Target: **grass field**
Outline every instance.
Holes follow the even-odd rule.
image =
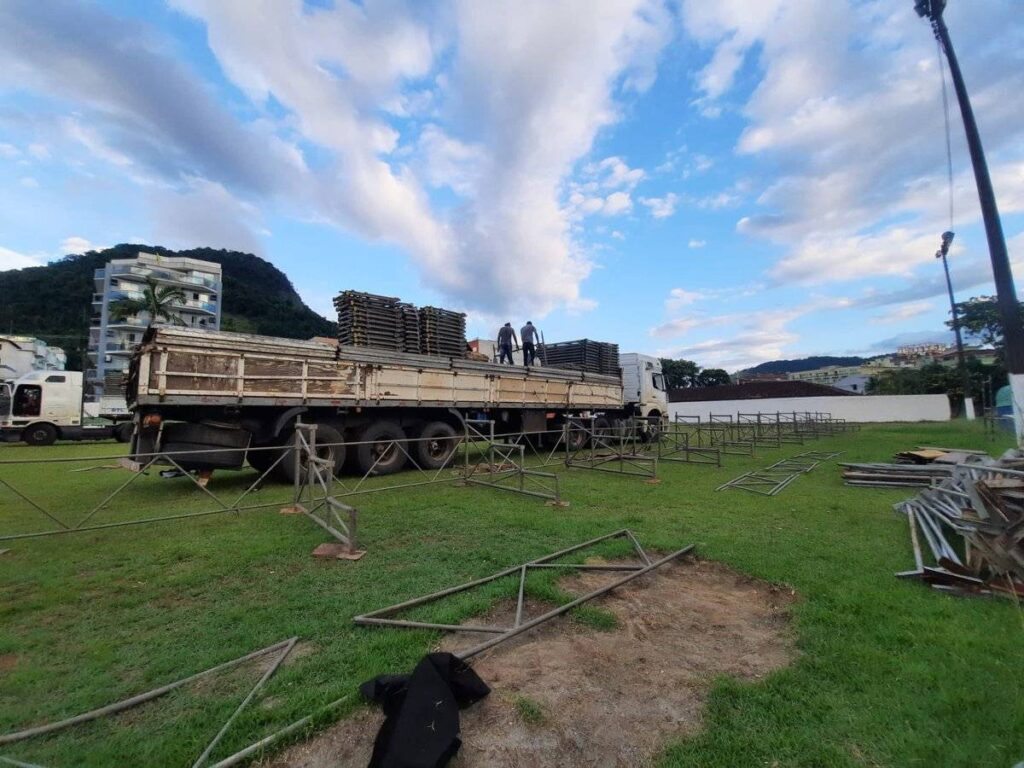
[[[845,460],[884,460],[897,450],[927,443],[1001,451],[1008,447],[963,424],[877,426],[799,446],[760,451],[758,458],[727,456],[721,468],[663,463],[658,485],[579,469],[559,469],[567,510],[485,488],[434,486],[356,498],[367,555],[358,563],[315,561],[308,553],[326,537],[309,520],[268,510],[9,542],[0,558],[0,732],[62,718],[176,679],[296,634],[303,651],[271,679],[259,701],[241,715],[216,752],[222,757],[341,696],[354,694],[344,713],[357,707],[355,686],[375,674],[408,670],[438,639],[436,632],[356,628],[351,616],[501,569],[621,527],[632,528],[646,547],[665,551],[696,541],[698,553],[759,578],[791,585],[801,597],[792,615],[800,655],[794,664],[753,685],[720,680],[712,692],[703,733],[668,745],[660,761],[666,766],[1010,766],[1024,758],[1024,615],[1010,602],[948,597],[892,577],[913,564],[906,525],[890,508],[909,492],[843,487],[834,465],[823,465],[772,498],[714,488],[726,479],[803,450],[843,450]],[[256,676],[243,670],[180,691],[120,716],[0,750],[0,754],[49,766],[189,766],[250,686]],[[122,470],[74,471],[104,461],[76,464],[0,466],[0,476],[56,514],[75,520],[128,477]],[[210,500],[185,479],[141,478],[94,518],[97,523],[211,508]],[[514,589],[512,580],[421,612],[433,620],[461,621]],[[42,515],[0,485],[0,533],[19,533],[48,527]],[[123,446],[0,447],[0,459],[116,455]],[[225,496],[242,492],[253,475],[227,473],[214,477],[209,489]],[[285,501],[290,490],[277,485],[256,492],[256,502]],[[530,588],[542,596],[552,585],[538,580]]]

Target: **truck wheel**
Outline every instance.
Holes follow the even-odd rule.
[[[364,473],[371,473],[375,475],[388,475],[399,471],[406,465],[407,457],[403,449],[406,434],[399,425],[391,421],[380,421],[368,425],[360,435],[356,453],[358,467]]]
[[[249,443],[252,434],[248,430],[189,423],[174,422],[164,425],[161,441],[161,452],[173,460],[186,470],[199,469],[238,469],[242,467],[245,456],[245,449]],[[209,451],[204,453],[189,454],[196,451]]]
[[[418,466],[423,469],[437,470],[448,464],[458,444],[455,430],[450,424],[438,421],[429,423],[420,431],[418,440],[413,451],[413,455]]]
[[[609,420],[604,417],[596,417],[593,423],[593,426],[596,442],[604,446],[614,443],[613,437],[614,437]]]
[[[316,432],[316,454],[319,458],[333,461],[335,475],[339,475],[346,458],[347,451],[342,436],[338,430],[328,424],[318,424]],[[293,444],[284,449],[286,455],[277,468],[284,479],[291,483],[295,483],[295,461]],[[307,461],[301,461],[299,471],[305,476],[307,469]],[[273,454],[273,452],[264,452],[268,454]]]
[[[571,451],[578,451],[586,448],[589,440],[587,430],[583,424],[579,421],[574,419],[570,419],[569,424],[568,433],[566,437],[567,448]]]
[[[132,436],[134,429],[134,424],[131,422],[122,422],[114,427],[114,436],[118,443],[127,443],[131,441]]]
[[[57,430],[53,425],[45,423],[30,425],[22,433],[22,441],[30,445],[39,446],[47,446],[53,444],[56,440],[58,436]]]

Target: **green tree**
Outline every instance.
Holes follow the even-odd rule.
[[[731,384],[731,379],[728,373],[723,369],[704,368],[698,375],[698,386],[704,387],[726,385]]]
[[[665,378],[667,390],[700,386],[697,382],[701,368],[694,361],[686,360],[677,360],[665,358],[661,358],[662,370]]]
[[[174,307],[185,303],[187,299],[185,292],[179,287],[158,285],[154,278],[147,276],[142,299],[120,299],[111,303],[109,309],[110,317],[115,320],[123,320],[131,316],[146,312],[149,318],[147,330],[158,320],[162,319],[174,324],[184,324]]]
[[[966,301],[957,303],[956,307],[962,331],[966,336],[971,337],[995,348],[1001,355],[1003,343],[1003,329],[996,296],[991,296],[973,297]],[[1024,303],[1018,304],[1023,318],[1024,316]],[[952,329],[954,323],[950,320],[945,324]]]

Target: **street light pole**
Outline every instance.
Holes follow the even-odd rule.
[[[948,231],[943,233],[940,248],[935,254],[936,258],[941,258],[944,269],[951,309],[953,329],[955,334],[958,364],[962,380],[964,403],[964,417],[968,420],[974,420],[973,402],[970,395],[970,378],[968,372],[963,344],[958,311],[956,305],[947,258],[948,251],[954,237],[954,232]]]
[[[919,15],[929,20],[946,56],[962,116],[968,146],[974,171],[990,254],[1004,339],[1004,354],[1011,387],[1015,426],[1019,446],[1024,444],[1024,331],[1006,245],[993,189],[977,125],[962,75],[943,16],[947,0],[915,0],[915,9]]]

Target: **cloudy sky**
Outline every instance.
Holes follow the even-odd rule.
[[[466,310],[472,334],[491,334],[497,321],[534,319],[550,340],[585,337],[618,341],[623,349],[685,357],[731,370],[772,358],[882,351],[895,342],[939,336],[947,307],[941,268],[932,256],[950,220],[940,68],[934,40],[907,0],[339,0],[112,0],[105,2],[2,0],[0,9],[0,269],[26,266],[85,249],[123,242],[225,247],[255,252],[285,270],[309,305],[329,316],[334,293],[351,287]],[[982,130],[1013,261],[1024,261],[1024,28],[1018,0],[950,0],[947,15]],[[960,119],[953,102],[953,276],[961,298],[991,293],[990,270]]]

